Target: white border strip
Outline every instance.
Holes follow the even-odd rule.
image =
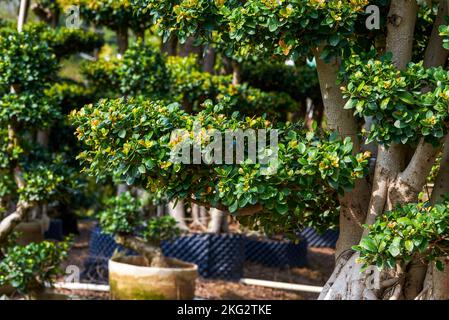
[[[72,290],[86,290],[95,291],[108,292],[111,290],[110,289],[109,285],[102,285],[86,283],[71,283],[59,282],[54,284],[55,289],[56,288]]]
[[[262,286],[271,288],[289,290],[294,291],[298,291],[316,293],[320,293],[323,289],[323,287],[306,285],[278,282],[262,280],[254,279],[243,278],[239,281],[243,284],[248,285]]]

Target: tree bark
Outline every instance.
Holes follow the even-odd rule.
[[[178,226],[181,230],[187,231],[189,229],[188,228],[185,221],[185,214],[184,201],[180,200],[178,200],[175,207],[175,201],[171,201],[168,205],[168,209],[169,215],[173,217],[177,222]]]
[[[128,48],[129,42],[128,31],[128,27],[124,26],[119,26],[119,27],[116,32],[117,39],[118,53],[118,54],[121,58]]]
[[[22,32],[24,24],[26,23],[28,15],[28,11],[30,4],[30,0],[21,0],[20,3],[18,20],[17,27],[18,32]]]
[[[404,166],[405,155],[402,146],[392,145],[389,149],[379,145],[378,155],[368,212],[366,219],[367,224],[372,223],[378,215],[383,214],[384,210],[395,205],[416,197],[419,184],[424,184],[423,175],[420,170],[426,171],[431,165],[435,150],[430,150],[427,144],[421,142],[418,149],[424,152],[423,156],[416,153],[405,170],[401,172]],[[381,288],[370,287],[367,283],[370,277],[369,273],[360,273],[360,265],[356,263],[358,255],[348,250],[347,256],[343,251],[337,260],[337,267],[320,296],[321,299],[375,299],[388,297]],[[391,0],[388,23],[387,51],[392,52],[394,65],[399,69],[403,70],[411,60],[414,30],[417,16],[417,5],[415,0]],[[336,77],[337,67],[332,74],[329,64],[325,64],[316,53],[318,72],[325,109],[325,113],[330,122],[337,124],[337,129],[342,136],[351,135],[355,125],[349,120],[352,115],[343,113],[333,114],[329,112],[330,106],[338,100],[342,106],[341,97],[335,93],[331,94],[329,87],[323,84],[330,83],[331,74]],[[395,287],[402,290],[393,290],[393,298],[403,295],[403,288],[407,286],[403,277],[399,279],[397,274],[392,277],[387,271],[378,275],[384,280],[390,276],[389,281],[394,280]],[[341,224],[340,229],[343,237],[347,232],[347,226]],[[427,160],[425,164],[417,163],[423,160]],[[353,197],[361,197],[356,192]],[[357,151],[361,144],[357,144]],[[346,123],[345,127],[340,126]]]
[[[215,73],[215,65],[216,55],[215,50],[211,47],[209,46],[206,51],[206,53],[203,60],[203,71],[213,74]]]
[[[179,51],[178,55],[182,57],[186,57],[192,54],[196,54],[200,59],[201,57],[202,47],[200,46],[196,46],[194,45],[195,39],[195,37],[190,37],[186,40],[187,41],[179,46]]]
[[[15,212],[9,215],[0,222],[0,244],[5,242],[5,241],[9,235],[19,223],[25,219],[28,211],[32,206],[29,202],[19,201],[19,203],[17,204]]]
[[[449,51],[443,47],[443,41],[439,34],[439,26],[446,24],[445,18],[449,13],[449,0],[440,0],[439,4],[438,13],[433,27],[431,36],[427,47],[425,52],[424,61],[424,66],[427,68],[439,66],[445,66],[447,62]]]
[[[168,267],[168,263],[166,262],[161,249],[146,242],[142,239],[136,237],[125,235],[117,235],[115,238],[116,242],[124,247],[129,249],[135,251],[144,257],[147,261],[148,266],[155,267],[162,267],[160,268]]]
[[[164,205],[160,205],[162,204],[158,205],[157,206],[157,215],[158,217],[162,217],[165,214]]]
[[[211,220],[210,220],[208,228],[208,232],[213,233],[219,234],[220,233],[226,233],[229,231],[228,224],[228,219],[227,221],[228,214],[227,212],[219,210],[213,207],[210,211]]]
[[[205,224],[203,224],[201,213],[201,208],[199,205],[192,203],[191,204],[191,212],[193,223],[192,222],[192,227],[196,227],[202,230],[204,230],[206,229]]]
[[[178,40],[176,36],[172,35],[165,43],[161,42],[161,52],[163,52],[167,54],[169,56],[176,56],[177,54],[177,52]]]
[[[343,138],[350,137],[353,143],[353,152],[356,153],[360,151],[360,141],[358,137],[358,127],[353,115],[353,111],[343,109],[346,102],[343,98],[341,91],[337,84],[337,76],[340,66],[340,62],[336,59],[327,63],[320,58],[321,48],[315,52],[318,75],[324,107],[324,114],[327,121],[327,125],[329,129],[335,131]],[[356,185],[352,192],[348,192],[343,196],[339,198],[340,204],[340,235],[335,256],[338,258],[345,251],[350,250],[352,246],[358,243],[363,232],[362,225],[367,212],[370,194],[370,189],[366,179],[362,179],[356,182]]]
[[[393,62],[396,67],[401,70],[404,70],[409,62],[411,61],[414,36],[414,31],[417,17],[418,7],[416,0],[392,0],[391,2],[387,20],[387,30],[388,34],[386,42],[387,48],[387,52],[391,52],[393,55]]]
[[[241,77],[241,68],[240,64],[236,61],[233,60],[232,63],[232,70],[233,68],[232,76],[233,74],[232,83],[233,85],[237,85],[241,84],[242,80]]]
[[[208,210],[203,206],[199,206],[200,210],[199,215],[200,213],[200,221],[202,224],[202,225],[206,226],[208,222]]]
[[[432,263],[428,266],[427,273],[425,278],[423,291],[419,294],[418,299],[449,300],[449,262],[447,257],[443,260],[444,264],[444,270],[440,271],[436,268],[434,263]],[[430,202],[433,205],[442,201],[443,199],[443,195],[449,192],[449,133],[445,138],[441,158],[440,167],[435,182]]]
[[[441,156],[441,160],[439,170],[436,177],[430,201],[433,204],[437,203],[443,200],[442,196],[449,191],[449,134],[446,135]]]

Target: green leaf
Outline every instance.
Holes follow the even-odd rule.
[[[238,207],[238,200],[236,200],[230,207],[229,205],[229,209],[228,207],[230,213],[233,213],[237,211]]]
[[[145,165],[148,169],[152,169],[154,165],[154,162],[150,159],[146,159],[145,161]]]
[[[392,245],[389,247],[389,251],[390,253],[393,257],[397,257],[400,253],[400,251],[399,247],[395,246],[396,245]]]
[[[437,260],[435,261],[435,265],[437,269],[437,270],[442,271],[444,271],[444,264],[441,260]]]
[[[360,247],[361,247],[366,250],[370,252],[375,253],[377,252],[377,247],[375,243],[371,238],[366,237],[362,239],[360,243]]]
[[[146,173],[146,169],[145,165],[141,164],[143,165],[141,165],[138,167],[138,171],[142,174]]]
[[[306,151],[306,147],[304,143],[300,142],[299,142],[297,146],[299,152],[302,154]]]
[[[351,99],[348,100],[344,107],[344,109],[353,109],[357,103],[357,100],[351,98]]]
[[[288,212],[289,209],[287,204],[281,204],[277,203],[276,206],[276,211],[280,214],[282,215]]]
[[[119,137],[123,139],[126,135],[126,130],[122,129],[124,130],[121,130],[118,134]]]
[[[272,17],[273,18],[269,18],[268,23],[269,31],[272,32],[276,31],[277,27],[278,29],[278,24],[277,19]]]
[[[381,103],[380,108],[383,110],[387,109],[388,105],[390,101],[390,98],[388,97],[384,99],[383,99]]]
[[[405,242],[405,246],[406,250],[410,253],[413,251],[414,247],[414,245],[412,241],[410,240],[406,240]]]
[[[329,39],[329,44],[334,47],[338,45],[340,41],[340,38],[338,34],[336,34],[332,35]]]
[[[405,217],[402,217],[397,220],[398,223],[403,225],[407,225],[411,224],[411,220],[409,218]]]
[[[414,104],[415,102],[413,95],[411,93],[403,91],[401,91],[397,93],[397,95],[399,98],[399,99],[408,104]]]

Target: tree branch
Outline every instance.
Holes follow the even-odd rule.
[[[239,210],[236,214],[239,216],[251,216],[256,214],[259,213],[264,210],[263,206],[260,204],[256,204]],[[227,213],[230,213],[227,207],[224,206],[219,204],[212,206],[208,203],[202,202],[192,198],[189,199],[190,202],[204,207],[208,209],[212,209],[213,208],[223,211]]]
[[[411,61],[414,36],[414,31],[417,17],[418,7],[416,0],[392,0],[388,17],[387,29],[388,33],[386,43],[387,52],[391,52],[393,55],[393,62],[396,67],[401,70],[404,70],[409,62]]]
[[[376,217],[382,214],[385,208],[388,196],[388,191],[390,184],[396,177],[402,168],[403,164],[403,158],[404,150],[401,145],[393,144],[388,148],[382,145],[379,145],[378,150],[378,158],[377,158],[372,191],[368,212],[365,223],[369,225],[375,222]],[[363,235],[367,235],[367,230],[365,230]]]
[[[446,64],[448,57],[449,51],[443,48],[443,41],[439,34],[439,26],[446,24],[445,18],[449,13],[449,0],[440,0],[439,4],[438,13],[435,21],[433,27],[431,36],[425,52],[424,59],[424,67],[428,68],[432,67],[443,66]]]
[[[148,266],[157,267],[168,267],[168,264],[163,256],[162,251],[159,247],[152,245],[137,237],[132,236],[128,235],[124,235],[120,234],[115,237],[116,242],[124,247],[129,249],[135,251],[144,257],[147,261]]]
[[[327,63],[320,58],[323,47],[319,47],[314,51],[324,108],[324,112],[329,129],[335,131],[343,138],[350,137],[353,143],[353,153],[359,153],[361,146],[360,140],[358,136],[359,128],[352,112],[354,111],[343,109],[346,102],[337,83],[337,79],[340,66],[340,61],[336,58]],[[341,233],[337,244],[336,257],[353,246],[358,243],[363,232],[362,223],[365,219],[370,197],[370,187],[366,179],[361,179],[356,182],[355,188],[350,192],[346,192],[343,196],[339,197],[340,209],[340,227]]]
[[[417,148],[413,156],[406,169],[399,174],[394,184],[390,187],[391,191],[389,195],[390,199],[388,200],[393,204],[390,206],[400,203],[416,202],[419,194],[426,182],[427,177],[429,174],[433,165],[438,152],[441,148],[435,148],[429,143],[425,142],[423,138],[422,138],[419,143]]]
[[[435,182],[430,201],[432,205],[441,201],[443,194],[449,192],[449,133],[445,138],[443,146],[442,156],[440,166]]]
[[[19,201],[14,212],[3,219],[0,223],[0,243],[4,243],[8,236],[21,221],[25,219],[27,212],[32,206],[32,204],[24,201]]]

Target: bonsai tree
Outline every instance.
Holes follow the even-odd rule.
[[[339,177],[327,183],[339,190],[340,234],[336,252],[336,268],[319,298],[326,299],[407,299],[424,298],[443,299],[449,297],[447,260],[448,252],[444,250],[437,252],[446,267],[440,272],[420,249],[411,259],[404,262],[401,255],[407,236],[398,233],[402,241],[380,241],[387,236],[378,227],[371,229],[371,238],[380,231],[375,243],[369,250],[383,253],[385,244],[400,268],[390,270],[393,263],[377,265],[383,268],[379,276],[381,285],[372,287],[370,272],[362,272],[359,247],[370,241],[360,242],[366,232],[362,225],[374,225],[387,216],[392,228],[401,225],[399,215],[407,214],[409,205],[419,208],[417,201],[439,153],[442,158],[429,204],[434,207],[443,200],[442,195],[449,191],[447,161],[449,146],[447,139],[447,72],[445,68],[448,55],[446,40],[447,32],[445,17],[448,13],[447,2],[442,0],[435,7],[413,0],[369,1],[293,1],[289,2],[245,1],[169,1],[135,0],[140,12],[154,16],[166,40],[174,33],[182,42],[192,35],[205,44],[214,42],[214,35],[219,34],[223,44],[227,44],[230,55],[258,55],[261,59],[277,55],[286,57],[311,56],[315,58],[324,107],[326,128],[345,140],[353,156],[364,154],[367,141],[373,143],[375,167],[372,175],[362,175],[363,168],[350,168],[347,176],[357,173],[352,183],[342,183]],[[215,205],[222,199],[224,208],[244,215],[250,207],[268,207],[262,199],[243,196],[242,205],[232,195],[228,198],[227,190],[241,184],[231,179],[220,189],[217,183],[210,186],[215,197]],[[301,203],[302,198],[290,191],[289,206],[279,206],[285,223],[276,223],[276,214],[265,214],[267,226],[293,227],[292,219],[297,216],[290,203]],[[100,173],[100,159],[109,164],[122,162],[124,174],[135,162],[122,161],[122,156],[118,151],[110,161],[91,148],[85,156],[94,174]],[[88,124],[92,119],[79,114],[78,121],[80,138],[99,149],[98,136]],[[370,30],[364,26],[368,19],[377,19],[364,14],[367,4],[376,4],[385,15],[379,22],[380,30]],[[296,176],[294,172],[292,180],[298,179],[294,189],[311,190],[304,186],[310,171],[303,171]],[[138,154],[139,146],[123,140],[123,146],[127,153]],[[315,190],[325,187],[326,183],[314,180],[313,195],[321,194]],[[312,154],[325,155],[338,162],[339,156],[323,150]],[[322,213],[315,211],[309,217],[313,220],[320,219]],[[312,156],[303,160],[304,167],[314,162]],[[187,194],[189,189],[178,185],[178,192]],[[128,128],[124,139],[131,136],[135,129]],[[199,199],[207,190],[192,193]],[[160,145],[154,138],[149,138],[152,146]],[[107,124],[105,115],[96,125]],[[209,173],[209,181],[214,181],[215,173]],[[266,193],[271,182],[264,181]],[[327,170],[324,162],[320,170]],[[131,109],[123,114],[133,114]],[[117,145],[110,150],[120,150]],[[85,109],[85,114],[94,114]],[[421,230],[427,227],[418,225]]]
[[[24,295],[30,299],[37,299],[45,297],[45,287],[53,284],[55,276],[60,275],[64,273],[60,266],[62,261],[67,258],[68,252],[70,245],[70,238],[65,241],[56,243],[47,241],[39,243],[33,243],[23,246],[12,245],[2,249],[2,253],[3,257],[0,262],[0,286],[10,285],[19,293]]]
[[[101,60],[94,62],[88,62],[83,65],[83,73],[97,92],[102,92],[103,97],[108,96],[114,97],[119,96],[146,96],[179,102],[188,113],[200,111],[202,103],[208,99],[218,102],[226,100],[226,113],[230,115],[237,110],[249,116],[266,114],[273,118],[285,119],[287,111],[296,110],[297,104],[287,93],[273,92],[265,92],[259,89],[251,87],[246,84],[236,85],[232,84],[232,77],[214,75],[201,71],[195,56],[185,57],[166,57],[157,52],[151,45],[143,45],[137,42],[129,47],[121,59]],[[169,203],[169,210],[175,215],[179,216],[177,220],[183,229],[188,229],[183,220],[184,212],[184,206],[181,199],[176,207]]]
[[[137,15],[131,1],[115,0],[97,0],[93,1],[89,0],[60,0],[61,6],[64,8],[73,5],[79,6],[81,15],[85,20],[90,22],[97,26],[102,26],[107,27],[116,32],[117,37],[118,53],[123,56],[129,45],[129,37],[128,33],[130,28],[143,42],[145,30],[149,28],[153,22],[146,16]]]
[[[69,166],[61,152],[53,153],[39,144],[34,143],[38,130],[50,127],[54,121],[61,118],[61,113],[54,97],[48,94],[51,86],[57,79],[57,72],[59,68],[59,62],[52,47],[64,43],[65,36],[57,37],[50,36],[50,32],[41,26],[20,26],[20,33],[7,25],[0,29],[0,50],[2,54],[0,60],[0,104],[2,108],[1,123],[1,183],[2,212],[0,224],[0,285],[10,285],[22,293],[33,297],[42,293],[46,283],[51,282],[53,276],[60,273],[59,264],[67,256],[68,242],[55,244],[47,242],[33,243],[23,247],[16,245],[13,232],[16,226],[30,217],[31,210],[41,205],[65,198],[79,188],[78,181],[78,173]],[[62,56],[68,54],[67,48],[62,48]],[[54,41],[50,43],[46,40],[50,38]]]
[[[34,199],[40,199],[46,196],[46,192],[41,194],[39,188],[47,188],[52,189],[58,179],[56,175],[46,174],[39,179],[40,184],[38,188],[32,187],[27,191],[28,186],[26,178],[36,177],[37,172],[32,170],[39,168],[29,163],[30,158],[25,154],[27,137],[34,128],[41,128],[49,125],[52,120],[59,117],[59,112],[44,93],[45,88],[54,76],[58,66],[55,56],[46,42],[42,42],[36,33],[28,32],[17,33],[17,31],[8,29],[1,29],[0,50],[4,53],[0,59],[0,67],[2,76],[0,77],[2,113],[1,121],[3,128],[8,128],[3,132],[4,136],[3,140],[4,146],[2,156],[4,180],[6,185],[12,187],[10,191],[13,201],[16,197],[12,195],[22,193],[18,200],[15,211],[3,220],[0,224],[0,243],[4,241],[7,236],[20,221],[25,218],[27,211],[34,206]],[[27,168],[31,169],[25,177],[25,172]]]
[[[318,81],[316,67],[298,59],[294,65],[287,65],[283,60],[279,61],[260,61],[256,58],[252,60],[245,61],[242,65],[241,77],[243,83],[247,82],[249,85],[267,92],[281,92],[286,93],[292,98],[298,102],[298,106],[289,110],[292,114],[289,120],[304,120],[310,129],[314,120],[320,126],[323,118],[323,107],[321,94]],[[310,109],[308,104],[310,99],[311,104]]]
[[[231,76],[219,76],[201,71],[195,56],[185,57],[165,57],[158,52],[150,45],[143,45],[138,42],[131,45],[121,59],[100,60],[95,62],[88,62],[83,65],[82,72],[96,90],[102,93],[102,97],[134,96],[149,96],[181,103],[185,110],[189,112],[198,112],[202,103],[208,99],[218,102],[227,99],[228,113],[237,110],[249,116],[266,114],[273,118],[285,118],[286,112],[297,109],[297,104],[287,93],[275,92],[266,92],[245,84],[233,85]]]
[[[352,144],[349,138],[342,141],[334,135],[308,132],[298,125],[288,124],[274,124],[261,117],[257,118],[241,117],[236,111],[231,118],[222,113],[224,106],[207,101],[202,111],[195,115],[187,114],[177,103],[168,105],[160,101],[146,101],[131,98],[114,100],[101,100],[97,105],[88,105],[70,115],[76,128],[78,139],[84,143],[85,149],[79,156],[87,172],[100,179],[109,175],[117,176],[128,184],[145,188],[151,191],[160,190],[172,198],[180,198],[202,205],[246,216],[244,220],[255,228],[263,228],[269,232],[281,230],[295,232],[303,225],[327,226],[328,221],[334,221],[337,204],[329,205],[334,193],[341,193],[352,187],[356,178],[362,176],[369,154],[352,155]],[[269,163],[270,147],[266,146],[266,156],[262,159],[266,164],[241,162],[237,164],[203,165],[173,162],[172,153],[178,154],[187,146],[203,147],[202,154],[208,160],[208,135],[201,135],[193,141],[172,135],[174,128],[190,131],[195,123],[199,123],[205,128],[234,132],[238,129],[245,130],[249,129],[280,130],[277,162]],[[323,212],[323,206],[326,213],[315,219],[315,212]],[[265,174],[275,169],[276,175]]]
[[[98,214],[103,233],[114,235],[117,243],[142,255],[145,259],[147,266],[156,267],[169,267],[160,247],[161,241],[168,240],[179,235],[180,231],[177,227],[177,223],[175,219],[169,216],[145,219],[142,215],[141,208],[142,205],[139,199],[132,196],[130,192],[124,192],[118,196],[108,199],[105,205],[105,209]]]

